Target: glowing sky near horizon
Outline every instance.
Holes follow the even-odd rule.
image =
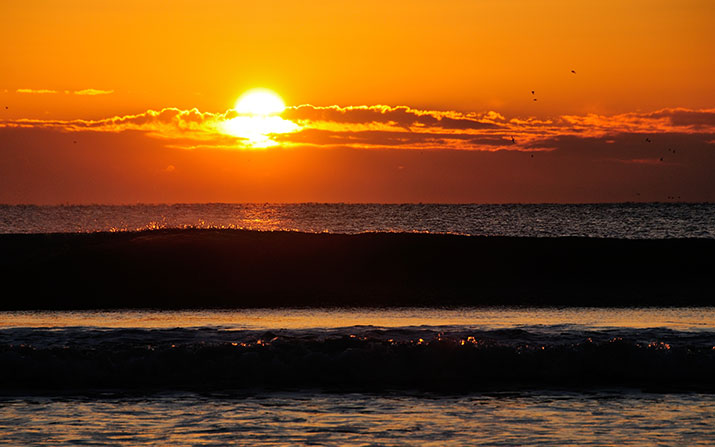
[[[715,58],[715,6],[710,0],[569,2],[508,0],[429,2],[301,2],[77,1],[4,2],[0,9],[0,203],[264,202],[311,201],[405,202],[583,202],[662,200],[715,201]],[[258,118],[246,116],[235,103],[244,92],[257,88],[272,90],[287,108]]]

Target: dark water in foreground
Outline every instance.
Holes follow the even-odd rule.
[[[447,233],[533,237],[579,236],[613,238],[715,238],[715,204],[662,203],[589,204],[567,205],[458,205],[436,204],[309,204],[198,204],[110,206],[102,205],[76,206],[14,206],[0,205],[0,233],[31,233],[119,231],[167,228],[232,228],[258,230],[294,230],[308,232],[352,233],[380,231]]]
[[[219,445],[230,444],[259,445],[564,445],[711,445],[715,440],[715,307],[695,308],[601,309],[518,308],[406,309],[300,309],[220,311],[0,312],[0,445],[76,445],[82,443],[105,445]]]

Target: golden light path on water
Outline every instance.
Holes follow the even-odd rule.
[[[446,326],[455,325],[493,329],[527,326],[570,324],[594,328],[618,327],[633,328],[649,328],[658,327],[679,330],[711,330],[715,328],[715,307],[659,308],[494,308],[460,308],[446,309],[424,308],[390,309],[266,309],[169,311],[137,310],[102,311],[21,311],[0,313],[0,328],[25,327],[70,327],[74,326],[155,328],[198,327],[210,326],[228,329],[284,329],[335,328],[368,325],[380,327],[433,326]]]

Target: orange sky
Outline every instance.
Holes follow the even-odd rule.
[[[495,0],[435,2],[141,1],[42,1],[2,2],[0,15],[0,203],[97,203],[243,201],[469,202],[587,202],[647,200],[715,201],[715,26],[715,5],[711,0],[594,2]],[[222,124],[236,115],[230,110],[241,93],[257,86],[276,91],[290,107],[280,116],[300,126],[299,132],[272,136],[275,146],[263,149],[246,149],[245,140],[220,132]]]

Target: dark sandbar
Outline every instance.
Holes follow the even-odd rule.
[[[39,309],[172,308],[314,306],[463,306],[502,305],[571,306],[658,306],[715,305],[715,239],[626,240],[583,238],[529,238],[383,233],[349,235],[227,230],[162,230],[118,233],[0,235],[0,278],[4,292],[0,304],[1,310]]]

